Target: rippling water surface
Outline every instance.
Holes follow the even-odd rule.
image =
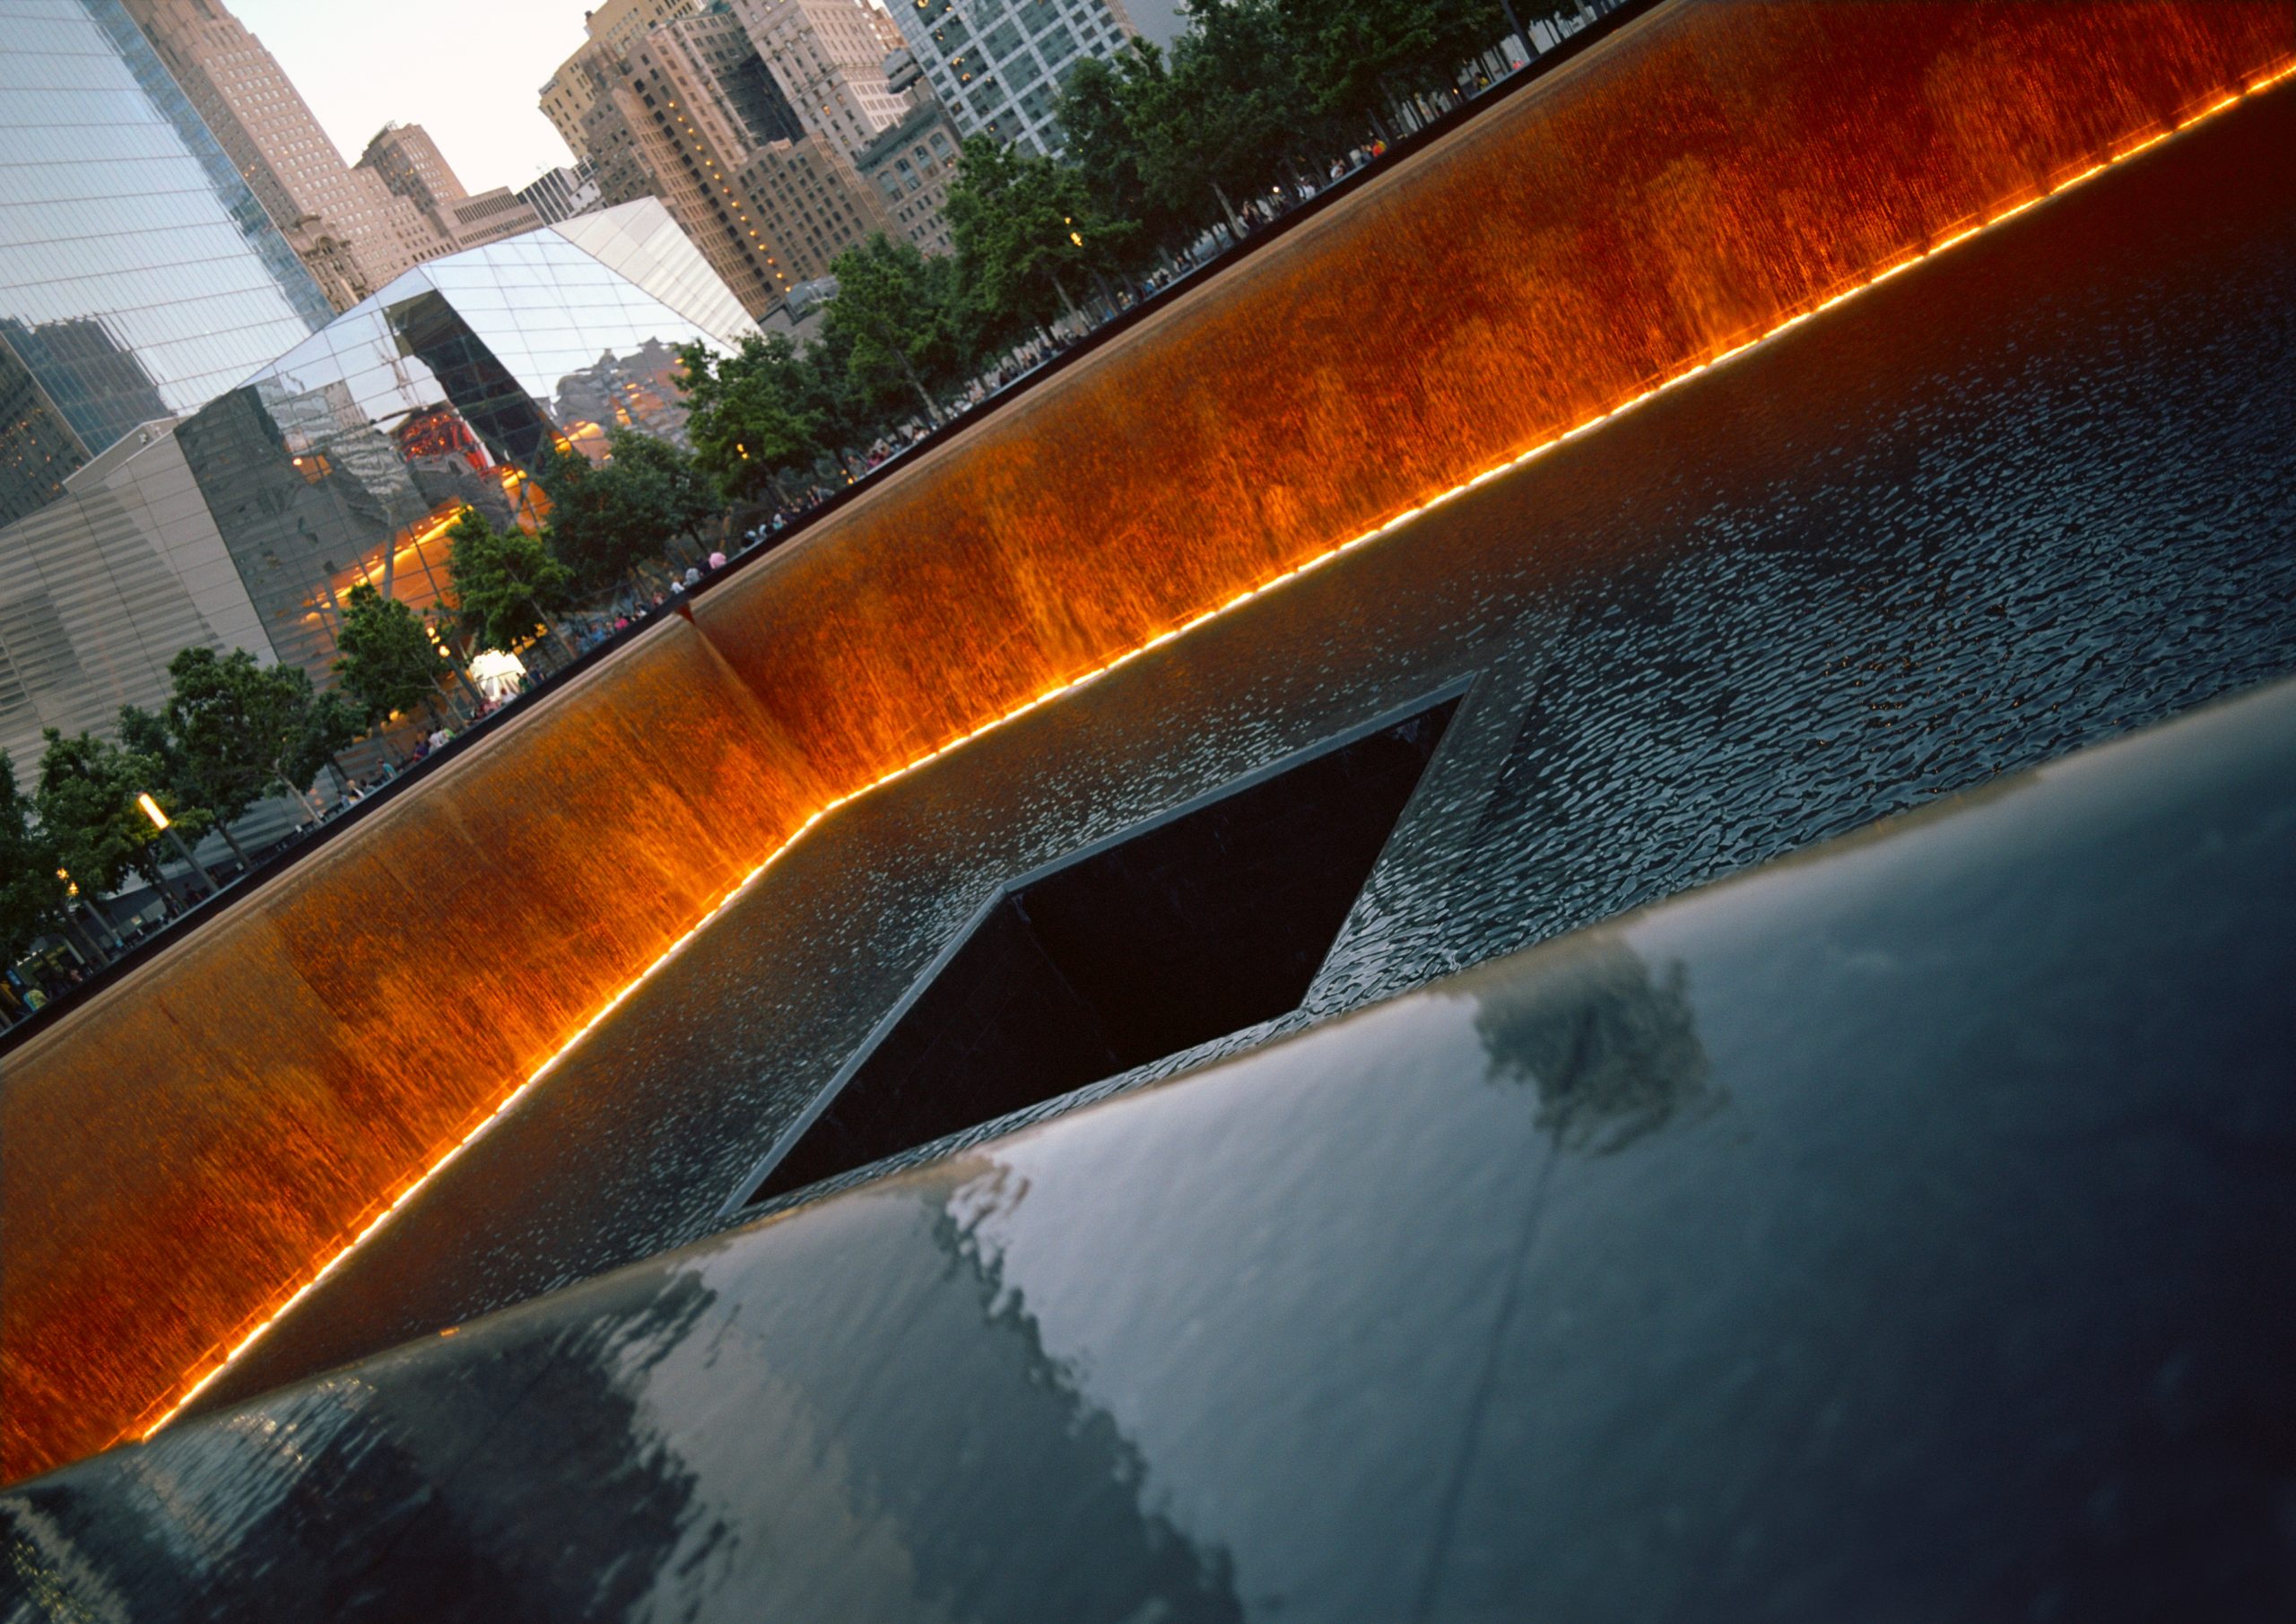
[[[1100,1086],[1102,1093],[1292,1029],[2296,669],[2296,98],[2283,94],[1971,243],[1448,508],[835,815],[568,1059],[551,1081],[252,1351],[204,1401],[211,1405],[707,1233],[743,1177],[986,896],[1009,878],[1465,674],[1474,686],[1305,1005],[1293,1015]]]

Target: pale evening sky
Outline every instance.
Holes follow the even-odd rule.
[[[475,193],[497,186],[523,187],[545,169],[572,161],[561,138],[538,109],[539,87],[551,72],[582,42],[585,0],[394,0],[385,7],[346,0],[226,0],[230,8],[277,57],[347,161],[356,161],[369,139],[387,121],[421,124],[430,132],[465,187]]]

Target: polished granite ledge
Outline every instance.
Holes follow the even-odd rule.
[[[121,1448],[0,1496],[15,1618],[85,1617],[887,1619],[2284,1619],[2296,1602],[2296,1420],[2284,1375],[2296,1318],[2296,683],[2283,682],[1431,986],[1264,1049],[763,1220]]]

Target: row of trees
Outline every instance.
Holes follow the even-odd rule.
[[[34,785],[21,786],[13,762],[0,753],[0,963],[12,964],[40,934],[56,930],[75,935],[100,959],[109,929],[74,899],[94,899],[140,878],[174,902],[162,874],[165,837],[138,799],[149,795],[187,842],[217,829],[244,863],[248,858],[230,829],[257,801],[279,793],[300,798],[363,727],[355,708],[335,693],[318,694],[299,667],[264,667],[242,649],[224,655],[196,647],[183,650],[170,662],[171,694],[157,711],[122,708],[117,743],[85,732],[71,737],[48,728]]]
[[[170,695],[156,710],[123,707],[116,741],[48,729],[34,783],[22,785],[13,761],[0,753],[0,966],[13,965],[41,934],[65,933],[100,962],[110,940],[109,925],[88,904],[140,879],[174,905],[162,868],[172,848],[138,800],[148,794],[187,843],[219,832],[243,865],[251,860],[232,828],[261,800],[278,795],[300,802],[339,754],[375,726],[400,715],[439,716],[441,689],[459,673],[451,642],[509,652],[545,635],[567,641],[556,621],[586,592],[609,591],[660,560],[665,541],[697,531],[720,510],[712,482],[676,448],[640,435],[618,436],[606,465],[561,451],[538,474],[551,509],[540,536],[465,508],[448,530],[454,610],[434,621],[364,582],[350,589],[337,620],[337,687],[320,694],[299,666],[263,666],[246,650],[182,649],[170,664]]]
[[[116,741],[49,729],[32,784],[22,784],[13,762],[0,753],[0,966],[13,965],[39,935],[61,931],[100,960],[110,931],[88,904],[140,880],[174,904],[162,868],[172,849],[137,799],[149,794],[187,843],[218,831],[243,864],[250,860],[233,828],[258,801],[278,795],[300,802],[342,751],[395,716],[441,716],[441,693],[460,672],[455,648],[515,650],[547,635],[571,650],[557,620],[585,596],[613,592],[660,565],[668,543],[697,534],[722,510],[717,484],[677,447],[639,434],[617,434],[604,465],[560,448],[535,474],[550,515],[538,535],[465,508],[448,531],[454,609],[434,619],[362,582],[346,595],[336,621],[338,686],[320,694],[300,667],[260,665],[246,650],[184,649],[170,663],[170,695],[155,711],[123,707]]]
[[[13,964],[42,934],[65,932],[100,960],[109,931],[98,915],[82,906],[141,879],[173,902],[163,878],[164,835],[137,799],[149,794],[187,843],[217,831],[243,865],[251,860],[232,828],[261,800],[278,795],[300,802],[339,753],[392,715],[435,712],[441,686],[457,669],[434,627],[406,604],[361,583],[348,593],[338,623],[337,689],[319,694],[300,667],[260,665],[246,650],[182,649],[170,664],[170,694],[157,710],[123,707],[116,741],[48,729],[34,786],[21,786],[13,762],[0,753],[0,966]],[[578,574],[539,539],[466,509],[450,531],[458,607],[448,624],[481,647],[509,649],[526,641],[571,600]],[[631,543],[596,514],[570,504],[587,560],[599,570],[614,567]],[[629,493],[608,481],[608,499],[630,500]]]
[[[1449,96],[1524,17],[1573,13],[1578,4],[1480,0],[1189,0],[1190,28],[1168,53],[1136,40],[1109,60],[1086,59],[1071,73],[1059,110],[1066,144],[1058,160],[976,138],[965,143],[945,211],[956,254],[938,260],[881,236],[834,264],[839,287],[817,341],[802,352],[780,337],[751,341],[722,360],[696,347],[684,353],[697,463],[731,502],[780,502],[844,458],[912,421],[936,424],[965,386],[1056,323],[1186,253],[1212,229],[1244,230],[1247,207],[1271,188],[1322,182],[1334,158],[1381,139],[1428,96]]]

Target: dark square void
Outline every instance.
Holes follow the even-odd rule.
[[[1318,748],[1005,888],[832,1088],[815,1118],[782,1148],[748,1199],[761,1201],[850,1171],[1290,1012],[1302,1002],[1457,709],[1457,694]]]

